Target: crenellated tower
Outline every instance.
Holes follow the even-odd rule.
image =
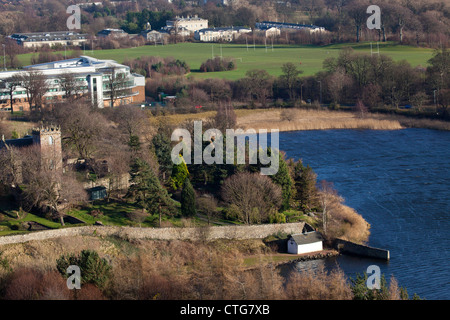
[[[40,149],[41,159],[41,163],[45,169],[53,171],[62,171],[62,153],[61,134],[61,130],[59,126],[52,126],[48,127],[42,127],[33,129],[32,132],[33,145],[38,145]]]

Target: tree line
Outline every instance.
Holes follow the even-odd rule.
[[[254,107],[279,106],[290,106],[327,105],[332,109],[338,109],[345,106],[361,111],[390,112],[408,105],[418,114],[434,118],[448,119],[450,80],[449,74],[450,62],[449,50],[445,48],[435,50],[432,57],[428,62],[428,67],[412,67],[406,60],[396,61],[383,54],[369,54],[357,52],[350,48],[344,48],[336,58],[327,58],[323,63],[323,70],[312,76],[303,76],[300,64],[289,62],[282,66],[281,75],[277,77],[271,76],[266,70],[256,69],[247,71],[244,78],[236,80],[214,79],[196,80],[183,77],[155,77],[146,80],[146,95],[158,101],[160,91],[177,97],[172,110],[176,112],[198,112],[193,107],[199,105],[216,110],[219,101],[230,101],[234,103]]]
[[[126,1],[111,3],[105,2],[101,5],[83,6],[81,12],[81,32],[93,35],[104,28],[123,28],[126,32],[137,34],[147,27],[147,23],[151,24],[153,30],[159,30],[169,20],[177,16],[197,15],[208,20],[211,27],[244,26],[254,28],[257,21],[279,21],[295,23],[313,24],[325,27],[329,34],[326,38],[325,43],[358,42],[363,40],[378,41],[397,41],[404,44],[423,45],[432,47],[449,44],[450,8],[444,0],[427,1],[413,0],[405,2],[399,0],[389,1],[385,0],[376,2],[382,13],[381,26],[380,30],[369,30],[364,26],[368,17],[366,10],[371,3],[367,0],[312,0],[277,2],[266,0],[242,0],[232,5],[224,6],[209,0],[205,5],[202,1],[195,2],[177,1],[170,3],[164,1],[140,0],[131,2]],[[37,32],[66,29],[66,9],[72,3],[68,0],[50,0],[43,2],[25,2],[5,4],[0,16],[0,34],[4,36],[19,32]],[[320,37],[310,38],[300,33],[290,35],[286,34],[279,38],[280,42],[289,37],[288,43],[304,43],[304,41],[313,41],[317,44],[324,43],[324,39]],[[18,24],[14,21],[27,21],[27,24]],[[110,41],[108,45],[118,45]]]

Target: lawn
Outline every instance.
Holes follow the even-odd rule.
[[[109,201],[111,202],[103,201],[96,201],[88,205],[69,211],[68,214],[85,222],[88,224],[93,224],[97,221],[101,221],[105,225],[117,226],[132,225],[132,221],[128,219],[127,214],[137,209],[136,205],[127,202]],[[95,217],[89,213],[94,210],[99,210],[102,214]],[[147,223],[143,223],[144,226]]]
[[[133,221],[129,218],[129,213],[137,210],[141,210],[135,203],[123,201],[116,201],[112,200],[108,202],[105,200],[99,200],[85,206],[71,210],[68,214],[85,222],[89,225],[91,225],[98,221],[105,225],[114,226],[152,227],[159,227],[159,214],[149,214],[145,220],[141,223]],[[189,222],[181,217],[177,216],[163,216],[162,221],[166,226],[183,227],[187,223],[191,226],[203,226],[208,224],[205,221],[197,217],[192,218]],[[91,213],[94,210],[99,210],[103,214],[94,217]],[[177,205],[180,206],[180,205],[177,201]]]
[[[188,43],[181,43],[163,46],[146,46],[123,49],[85,51],[86,55],[101,59],[111,59],[121,63],[126,59],[136,58],[143,56],[160,56],[165,57],[169,56],[186,61],[191,68],[191,75],[197,78],[225,78],[231,80],[242,78],[249,69],[264,69],[272,75],[278,77],[281,73],[281,66],[287,62],[294,62],[304,71],[303,75],[313,75],[322,69],[322,65],[324,58],[337,56],[340,50],[347,46],[353,47],[356,51],[370,54],[370,43],[348,44],[321,46],[297,45],[276,45],[267,48],[263,45],[250,46],[234,44]],[[395,60],[407,59],[413,66],[421,65],[425,67],[433,52],[431,49],[397,45],[392,43],[380,44],[380,53],[390,56]],[[208,73],[202,73],[198,71],[201,63],[214,56],[233,58],[236,62],[237,68],[231,71]],[[32,54],[23,54],[18,57],[23,66],[31,64]]]
[[[31,213],[21,213],[21,219],[17,219],[17,213],[19,209],[14,202],[7,197],[0,197],[0,236],[5,235],[18,234],[22,233],[26,233],[29,231],[23,230],[22,223],[27,222],[35,222],[40,224],[48,228],[53,229],[60,228],[61,226],[58,222],[54,222],[44,218]]]

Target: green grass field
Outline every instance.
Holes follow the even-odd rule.
[[[85,51],[86,55],[101,59],[111,59],[121,63],[126,59],[135,58],[143,56],[160,56],[165,57],[170,56],[187,62],[191,68],[191,75],[197,78],[223,78],[234,80],[244,77],[247,71],[253,69],[265,69],[272,75],[277,76],[281,74],[281,66],[287,62],[295,62],[304,71],[303,75],[313,75],[322,69],[323,59],[336,56],[343,47],[351,46],[358,52],[364,52],[370,54],[370,43],[344,44],[323,46],[275,45],[274,48],[258,45],[254,48],[249,45],[248,51],[246,45],[230,44],[192,43],[181,43],[171,45],[159,46],[146,46],[124,49]],[[421,65],[426,67],[427,61],[432,55],[432,49],[403,46],[392,43],[380,44],[380,53],[390,56],[395,60],[405,59],[414,66]],[[213,55],[226,57],[235,59],[237,66],[236,70],[224,72],[206,73],[197,72],[201,64]],[[24,54],[18,57],[23,66],[31,64],[32,54]]]

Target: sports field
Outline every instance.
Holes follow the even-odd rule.
[[[266,69],[271,75],[278,76],[281,72],[281,66],[287,62],[295,63],[304,71],[303,75],[312,75],[321,70],[324,58],[337,56],[340,50],[347,46],[351,46],[358,52],[371,53],[370,43],[321,46],[275,45],[266,47],[262,45],[250,46],[233,44],[189,43],[181,43],[163,46],[145,46],[133,48],[121,49],[85,51],[85,55],[103,59],[111,59],[121,63],[126,59],[135,58],[143,56],[160,56],[165,57],[170,56],[187,62],[191,68],[192,75],[197,78],[223,78],[234,80],[244,77],[247,71],[253,69]],[[405,59],[414,66],[421,65],[426,67],[427,61],[432,55],[432,49],[403,46],[390,43],[380,44],[379,49],[380,53],[390,56],[395,60]],[[219,56],[235,59],[238,68],[232,71],[209,73],[201,73],[197,71],[202,63],[213,56]],[[32,54],[19,55],[20,60],[24,66],[30,64]],[[377,44],[372,44],[375,52]]]

